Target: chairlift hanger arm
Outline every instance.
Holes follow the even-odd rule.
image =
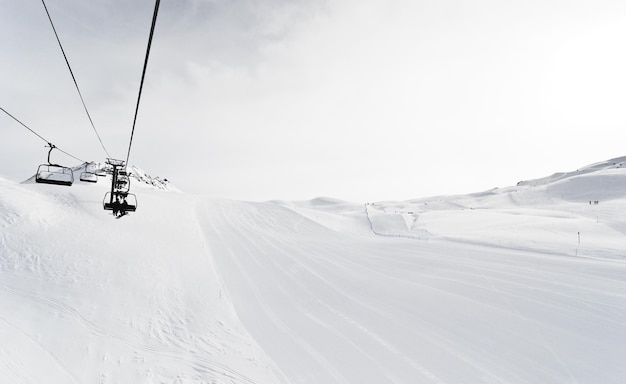
[[[50,160],[50,158],[52,150],[56,148],[57,147],[53,144],[49,142],[48,141],[48,145],[44,146],[50,148],[48,152],[48,155],[47,160],[49,165],[59,166],[56,164],[52,164]]]

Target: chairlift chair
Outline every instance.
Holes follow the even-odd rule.
[[[128,212],[135,212],[137,208],[137,200],[135,194],[129,193],[130,187],[130,182],[129,173],[123,168],[125,164],[125,161],[108,158],[107,163],[112,169],[111,191],[106,193],[103,202],[103,209],[113,211],[114,215],[119,217],[124,215]]]
[[[39,183],[70,186],[73,184],[74,180],[73,172],[71,168],[62,166],[57,164],[52,164],[50,161],[50,155],[52,150],[56,148],[52,143],[48,143],[49,150],[48,155],[48,164],[43,164],[39,166],[36,174],[35,181]]]
[[[86,182],[97,183],[98,181],[98,176],[96,173],[92,172],[82,172],[80,176],[80,181]]]
[[[42,183],[49,184],[70,186],[73,184],[74,180],[73,172],[71,168],[65,167],[59,165],[51,164],[41,164],[38,168],[35,180],[38,183]]]
[[[115,184],[114,189],[120,191],[124,192],[128,192],[130,189],[130,179],[126,176],[124,176],[118,175],[115,180]]]
[[[104,210],[118,211],[135,212],[137,208],[137,202],[136,195],[131,193],[115,191],[116,192],[106,192],[103,202],[103,206]]]

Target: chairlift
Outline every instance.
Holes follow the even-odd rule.
[[[115,179],[115,182],[114,189],[120,191],[128,192],[130,189],[130,179],[126,176],[124,176],[118,173]]]
[[[135,212],[137,208],[137,200],[135,194],[129,193],[130,187],[130,181],[129,174],[123,167],[125,166],[125,162],[121,160],[111,159],[107,159],[107,165],[113,169],[112,174],[111,187],[111,191],[106,193],[103,202],[103,209],[113,211],[114,216],[120,217],[129,212]]]
[[[50,155],[53,149],[56,148],[53,144],[49,143],[47,147],[51,147],[48,153],[48,164],[41,164],[38,168],[35,180],[38,183],[71,186],[74,181],[73,169],[56,164],[50,163]]]
[[[125,161],[123,160],[115,159],[111,158],[107,158],[106,163],[112,167],[113,168],[123,167],[125,165]]]
[[[80,181],[86,182],[97,183],[98,181],[98,176],[97,174],[93,172],[89,172],[85,171],[86,172],[82,172],[80,176]]]
[[[100,169],[96,171],[99,177],[100,176],[113,175],[114,167],[113,167],[109,164],[104,164]]]
[[[52,184],[59,185],[71,186],[74,182],[73,171],[69,168],[51,164],[41,164],[38,168],[35,181],[38,183]]]
[[[135,212],[137,208],[137,200],[135,194],[124,192],[115,191],[113,192],[107,192],[103,200],[103,206],[104,210],[108,210],[113,211],[113,213],[120,216],[126,214],[126,212]]]

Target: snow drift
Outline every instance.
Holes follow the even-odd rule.
[[[70,188],[0,179],[0,331],[0,382],[53,383],[512,383],[542,382],[619,383],[626,381],[626,259],[626,157],[508,187],[469,195],[422,198],[409,201],[355,204],[325,197],[303,202],[243,202],[208,198],[181,193],[164,180],[153,178],[138,169],[132,187],[140,202],[138,211],[118,220],[102,210],[102,198],[108,187],[105,178],[97,183],[76,183]]]

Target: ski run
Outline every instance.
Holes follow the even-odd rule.
[[[242,202],[187,194],[134,168],[133,192],[137,195],[138,209],[116,221],[101,205],[110,184],[105,176],[97,183],[76,182],[70,187],[0,180],[0,383],[227,383],[232,384],[437,383],[626,383],[626,157],[511,186],[468,195],[430,197],[400,202],[353,203],[327,198],[299,201]]]

